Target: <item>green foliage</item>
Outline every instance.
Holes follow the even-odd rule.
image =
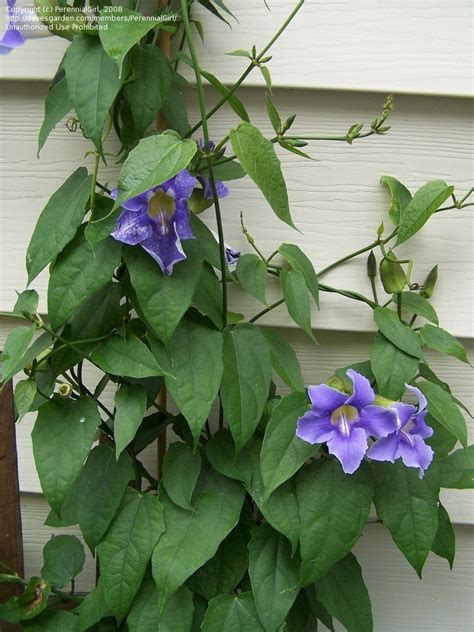
[[[41,407],[32,433],[33,451],[36,467],[43,492],[52,508],[59,515],[63,501],[78,475],[95,437],[100,420],[96,402],[87,397],[82,397],[76,400],[62,398],[57,395]]]
[[[270,351],[266,340],[258,327],[250,324],[239,324],[232,328],[227,328],[224,333],[224,369],[221,387],[221,395],[223,408],[238,452],[242,449],[252,436],[260,420],[269,392],[271,376],[271,368]]]
[[[115,375],[121,375],[133,378],[140,378],[151,377],[157,375],[163,375],[164,371],[158,363],[155,357],[143,341],[130,333],[127,338],[123,338],[119,335],[115,335],[109,338],[94,351],[91,356],[91,360],[96,364],[105,372]]]
[[[369,595],[363,580],[361,569],[354,555],[350,553],[340,561],[322,578],[316,582],[316,593],[318,599],[330,615],[339,620],[349,632],[371,632],[373,628],[371,605]]]
[[[85,556],[83,547],[81,543],[75,536],[69,535],[59,535],[52,538],[45,546],[43,550],[44,563],[41,572],[42,577],[58,588],[62,588],[79,574],[83,567],[85,560]]]
[[[45,101],[45,113],[43,122],[39,133],[38,142],[38,156],[47,139],[52,131],[56,126],[72,109],[72,105],[69,96],[66,78],[63,76],[51,86]]]
[[[85,211],[85,206],[90,194],[91,186],[91,178],[84,167],[80,167],[70,176],[52,196],[41,213],[35,228],[27,251],[26,262],[29,283],[53,260],[74,237],[78,228],[82,221]]]
[[[307,288],[313,297],[316,304],[319,308],[319,286],[316,273],[310,260],[297,245],[282,243],[279,248],[279,252],[284,258],[293,270],[300,272],[303,276]]]
[[[416,469],[406,467],[399,459],[393,464],[387,462],[383,463],[373,462],[373,466],[375,485],[374,503],[379,517],[389,530],[394,541],[401,551],[420,577],[427,557],[432,547],[438,528],[438,500],[440,484],[438,469],[434,466],[430,467],[421,480]]]
[[[141,141],[137,147],[131,151],[124,164],[118,182],[118,196],[116,202],[116,207],[124,201],[140,194],[155,186],[159,185],[174,176],[180,171],[188,166],[196,151],[196,145],[193,141],[180,139],[178,135],[172,132],[167,132],[162,134],[150,136]]]
[[[254,254],[246,254],[239,257],[235,274],[243,289],[262,302],[266,304],[266,293],[267,269],[265,264],[261,258]]]
[[[146,569],[154,548],[161,535],[165,530],[163,508],[156,495],[142,494],[129,490],[123,499],[122,504],[111,526],[102,540],[98,548],[101,573],[101,578],[106,596],[106,600],[116,617],[120,620],[125,617],[142,582]]]
[[[373,496],[373,484],[367,467],[360,468],[357,472],[350,476],[344,474],[340,465],[335,459],[316,462],[302,469],[298,476],[296,489],[300,516],[299,536],[302,561],[300,575],[301,584],[305,585],[319,579],[329,571],[334,564],[348,554],[361,534],[369,514]]]
[[[437,555],[447,560],[451,569],[453,568],[455,553],[455,533],[449,517],[449,514],[441,503],[439,503],[438,510],[438,528],[432,547],[432,551]]]
[[[451,394],[438,385],[428,381],[418,382],[418,386],[425,396],[427,400],[430,413],[434,418],[441,425],[460,441],[462,445],[467,446],[467,430],[466,423]]]
[[[435,180],[424,185],[419,189],[401,212],[398,232],[397,245],[403,243],[420,230],[434,212],[439,209],[444,202],[450,197],[455,188],[447,185],[443,180]]]
[[[259,621],[254,599],[252,592],[244,592],[237,595],[220,595],[211,601],[202,624],[201,630],[204,632],[221,632],[223,629],[238,632],[264,632],[265,629]]]
[[[293,227],[293,222],[291,218],[287,191],[279,160],[276,155],[272,143],[262,135],[258,129],[249,123],[243,121],[237,128],[230,131],[230,138],[233,149],[245,171],[260,189],[276,215],[283,221]]]
[[[304,391],[304,384],[298,360],[294,351],[284,337],[274,330],[266,329],[262,331],[271,348],[271,360],[273,369],[280,377],[283,381],[291,390],[300,391]]]
[[[92,141],[97,149],[102,153],[102,146],[104,125],[110,109],[123,83],[124,75],[119,76],[119,70],[114,62],[107,54],[97,37],[84,34],[75,36],[65,55],[64,62],[69,98],[75,110],[85,135]]]
[[[257,612],[265,630],[270,631],[277,629],[284,621],[297,595],[298,571],[298,565],[296,559],[292,558],[289,542],[281,535],[272,529],[269,525],[264,524],[254,529],[249,547],[249,574]]]
[[[202,460],[198,452],[194,453],[192,449],[184,443],[179,442],[171,444],[168,448],[163,465],[162,483],[165,490],[171,501],[179,507],[186,510],[193,511],[191,500],[201,469]]]
[[[448,332],[441,328],[430,325],[425,325],[420,329],[420,334],[423,344],[437,351],[454,357],[465,363],[469,364],[465,348],[457,339]]]
[[[390,192],[391,198],[389,210],[389,217],[393,224],[398,225],[399,223],[401,214],[412,199],[412,196],[408,189],[400,182],[396,179],[390,176],[382,176],[381,182],[387,186]]]
[[[416,358],[422,358],[422,352],[418,334],[402,323],[395,312],[388,308],[376,307],[374,310],[374,317],[375,321],[379,327],[382,334],[400,350]]]
[[[446,456],[439,461],[441,482],[441,486],[447,488],[463,489],[474,488],[474,446],[471,445],[465,449],[458,450],[451,454]]]
[[[374,344],[371,349],[370,356],[371,368],[376,380],[379,393],[387,398],[396,400],[401,398],[405,390],[405,384],[410,383],[417,371],[419,360],[415,357],[406,353],[387,339],[384,335],[379,332],[376,336]]]

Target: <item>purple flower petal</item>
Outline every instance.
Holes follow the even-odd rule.
[[[398,450],[400,438],[398,433],[394,433],[377,441],[370,447],[366,455],[373,460],[380,461],[388,461],[393,463],[398,456]]]
[[[353,406],[359,410],[368,405],[374,403],[375,395],[368,379],[362,375],[351,369],[348,369],[347,374],[353,382],[353,392],[345,404]]]
[[[428,468],[433,458],[434,453],[431,447],[425,444],[421,437],[417,435],[411,435],[411,441],[406,441],[402,434],[399,445],[399,454],[401,457],[404,464],[408,467],[417,467],[420,471],[420,478],[424,476],[424,471]]]
[[[175,176],[162,184],[160,186],[166,193],[172,193],[177,201],[179,200],[188,199],[191,195],[197,183],[196,178],[189,173],[185,168]]]
[[[140,244],[158,263],[164,274],[168,276],[172,274],[173,268],[175,264],[187,258],[175,229],[173,228],[172,232],[165,236],[160,236],[155,233]]]
[[[191,229],[190,222],[190,212],[186,201],[182,200],[177,200],[176,205],[175,212],[173,217],[176,227],[177,233],[181,239],[190,239],[195,237]]]
[[[154,188],[150,190],[132,198],[121,203],[122,208],[126,209],[126,210],[135,212],[147,209],[147,206],[150,199],[154,192]]]
[[[406,388],[410,391],[415,394],[418,400],[418,411],[420,412],[424,411],[427,407],[427,401],[424,395],[417,387],[406,384],[405,383]]]
[[[368,405],[360,411],[358,425],[364,428],[368,436],[372,436],[376,438],[386,437],[397,430],[397,418],[394,412],[380,406],[374,405]]]
[[[361,463],[367,450],[367,440],[365,431],[361,428],[356,427],[352,427],[347,435],[336,430],[327,442],[329,453],[335,456],[341,463],[343,471],[347,474],[352,474],[357,470]]]
[[[433,428],[427,424],[426,425],[425,418],[428,411],[423,411],[416,415],[413,421],[413,426],[410,433],[419,435],[423,439],[430,438],[433,434]]]
[[[397,417],[397,422],[398,428],[403,428],[416,413],[416,407],[410,404],[406,404],[399,402],[397,402],[393,404],[392,403],[391,408],[395,413]]]
[[[311,410],[306,413],[298,420],[296,434],[299,438],[311,444],[326,442],[330,439],[335,430],[335,426],[331,423],[330,416],[317,417]]]
[[[151,237],[153,230],[152,224],[146,213],[139,213],[135,211],[126,210],[122,212],[117,221],[117,227],[111,234],[115,239],[129,245],[136,245]]]
[[[21,46],[25,44],[25,39],[22,33],[17,29],[9,27],[5,32],[3,36],[0,41],[0,54],[3,55],[9,54],[12,50]]]
[[[348,396],[345,394],[325,384],[321,384],[316,386],[309,386],[308,390],[308,394],[312,404],[312,410],[319,416],[330,414],[335,410],[347,402]]]

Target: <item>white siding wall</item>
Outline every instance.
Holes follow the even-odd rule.
[[[301,234],[277,222],[250,180],[232,183],[232,195],[223,202],[228,241],[247,250],[240,231],[238,213],[243,209],[248,227],[264,251],[272,252],[283,240],[301,244],[319,270],[334,259],[366,244],[386,215],[388,195],[378,182],[382,174],[394,175],[413,189],[432,178],[444,178],[464,192],[472,185],[472,104],[467,98],[472,92],[471,51],[471,1],[457,0],[447,3],[431,0],[324,0],[307,2],[291,28],[275,47],[272,65],[277,106],[285,114],[297,113],[295,132],[341,134],[355,121],[370,121],[379,111],[386,92],[398,93],[389,136],[358,141],[352,146],[321,142],[309,147],[315,161],[303,162],[290,154],[280,154],[288,184],[293,216]],[[2,77],[0,103],[0,152],[4,162],[0,195],[0,311],[10,310],[15,300],[14,290],[25,288],[24,255],[36,218],[50,195],[77,166],[88,146],[79,133],[71,134],[62,124],[52,135],[37,161],[36,144],[47,86],[64,49],[64,42],[53,39],[32,42],[7,58],[0,58]],[[380,525],[370,525],[356,549],[373,599],[376,632],[446,630],[471,631],[474,507],[470,493],[449,491],[442,498],[456,524],[458,543],[456,568],[451,574],[445,561],[432,557],[421,584]],[[473,213],[463,211],[436,216],[404,250],[416,258],[415,280],[422,280],[435,261],[440,264],[440,280],[434,302],[443,326],[457,334],[472,352]],[[366,358],[374,328],[369,312],[341,298],[324,295],[321,312],[314,313],[315,332],[320,344],[317,348],[292,327],[284,310],[276,310],[266,322],[280,326],[296,348],[308,383],[322,381],[337,367]],[[264,45],[290,9],[286,0],[270,1],[271,14],[256,0],[228,1],[241,23],[229,31],[215,19],[205,17],[207,35],[202,64],[230,84],[239,73],[243,60],[221,54],[236,48]],[[47,512],[33,464],[30,437],[32,419],[28,417],[17,427],[27,572],[37,572],[41,566],[41,550],[51,531],[42,525]],[[454,360],[432,355],[433,366],[467,405],[474,408],[472,370]],[[251,87],[240,91],[253,121],[271,133],[264,111],[264,92],[259,74],[251,75]],[[363,257],[329,276],[335,286],[362,290],[366,288]],[[218,139],[235,119],[231,111],[223,110],[212,119],[212,136]],[[231,304],[250,314],[259,310],[259,305],[234,294]],[[89,560],[78,587],[88,586],[94,577],[94,562]],[[0,348],[14,321],[4,318],[0,320]],[[119,170],[114,165],[102,170],[101,179],[113,183]],[[43,311],[47,277],[43,273],[33,285],[42,293]],[[150,467],[154,466],[154,449],[146,454]]]

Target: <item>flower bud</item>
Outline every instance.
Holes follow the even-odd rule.
[[[66,383],[61,383],[59,386],[58,391],[59,395],[64,398],[68,398],[70,395],[72,391],[72,387],[70,384]]]
[[[368,256],[367,263],[367,274],[369,278],[376,278],[377,274],[377,263],[376,258],[372,250],[371,250]]]
[[[402,291],[406,285],[407,281],[405,272],[400,264],[385,257],[380,264],[379,270],[381,279],[385,292],[389,294],[398,293]],[[390,251],[389,255],[393,256]]]
[[[438,274],[438,264],[432,268],[432,269],[427,276],[420,293],[424,298],[430,298],[433,294],[436,285]]]

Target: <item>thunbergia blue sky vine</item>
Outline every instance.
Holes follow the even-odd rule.
[[[82,542],[71,534],[53,537],[44,548],[41,575],[28,580],[2,570],[0,580],[25,586],[25,592],[0,605],[0,619],[38,631],[94,628],[151,632],[159,628],[212,632],[315,629],[321,616],[329,629],[335,616],[350,631],[374,631],[370,600],[353,547],[362,535],[372,507],[418,575],[432,552],[454,562],[454,532],[439,499],[440,487],[472,487],[472,456],[460,403],[429,365],[429,348],[468,364],[464,345],[441,327],[430,299],[436,287],[437,266],[425,277],[413,260],[397,259],[398,251],[434,214],[471,205],[468,192],[458,199],[451,184],[435,179],[414,192],[391,175],[381,177],[389,192],[386,217],[374,217],[367,244],[317,270],[292,231],[306,213],[325,213],[325,208],[301,208],[293,218],[280,152],[310,158],[315,141],[382,143],[394,100],[388,96],[378,117],[330,137],[316,127],[302,132],[296,112],[278,112],[269,89],[265,106],[272,132],[263,132],[251,122],[239,88],[251,72],[260,72],[271,87],[270,49],[304,4],[299,0],[264,48],[232,51],[246,61],[246,69],[231,87],[201,68],[194,39],[205,27],[204,15],[232,20],[224,0],[181,0],[142,20],[136,4],[133,11],[106,0],[92,3],[37,0],[57,19],[47,23],[70,40],[45,102],[45,118],[39,134],[40,150],[53,128],[65,142],[75,130],[89,140],[92,170],[79,150],[76,169],[51,196],[38,219],[25,257],[29,288],[19,294],[9,316],[22,322],[8,334],[2,353],[2,386],[23,370],[14,390],[17,415],[37,414],[31,439],[41,489],[52,510],[45,523],[61,529],[75,524],[100,566],[100,579],[84,599],[69,583],[81,570],[85,555]],[[306,387],[297,354],[281,330],[272,327],[267,315],[280,307],[280,324],[298,326],[310,349],[318,335],[312,308],[331,311],[323,296],[327,291],[342,301],[350,300],[373,316],[374,340],[367,358],[338,371],[323,384]],[[220,204],[240,177],[256,184],[278,221],[261,245],[241,219],[243,252],[227,244],[228,230],[239,225],[240,204]],[[367,277],[354,289],[333,287],[324,275],[362,256],[367,258]],[[27,32],[15,27],[15,0],[8,0],[10,20],[0,46],[2,55],[23,44]],[[117,189],[109,191],[103,157],[114,152],[121,166]],[[38,313],[39,297],[31,283],[48,268],[47,316]],[[230,124],[210,141],[215,114],[226,104]],[[165,53],[168,34],[186,52],[170,60]],[[158,439],[159,459],[151,466],[141,453]],[[183,62],[194,70],[194,79],[183,92]],[[308,235],[313,251],[321,247],[321,232]],[[180,5],[175,20],[161,21],[172,5]],[[323,176],[318,162],[312,162],[315,188]],[[194,96],[199,105],[188,118],[186,101]],[[401,402],[406,389],[419,400],[417,405]],[[107,29],[99,29],[102,18],[117,13],[121,19],[106,19]],[[205,105],[209,91],[216,91],[211,108]],[[160,397],[165,388],[173,407]]]
[[[375,394],[367,378],[351,369],[346,372],[353,384],[353,392],[350,396],[326,384],[308,387],[308,393],[311,403],[311,409],[297,421],[297,436],[307,442],[313,444],[326,442],[329,450],[340,462],[345,473],[351,474],[357,470],[368,449],[367,437],[385,437],[396,430],[395,414],[386,408],[374,404]]]

